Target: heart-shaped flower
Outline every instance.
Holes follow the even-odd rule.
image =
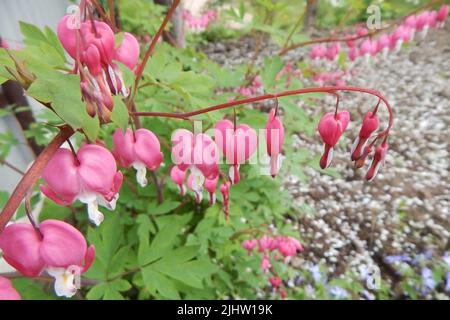
[[[333,157],[333,149],[339,140],[343,133],[347,127],[350,120],[350,115],[348,111],[343,111],[336,113],[328,113],[323,116],[320,121],[318,126],[318,130],[321,137],[324,143],[324,152],[320,160],[320,165],[322,169],[329,167],[332,161]]]
[[[51,276],[55,278],[55,291],[58,296],[72,297],[76,292],[76,288],[75,277],[80,275],[88,270],[95,257],[95,249],[92,245],[88,248],[85,240],[82,234],[72,226],[64,222],[56,220],[46,220],[39,227],[39,232],[30,224],[19,223],[8,225],[0,235],[0,247],[3,252],[3,259],[24,275],[28,277],[35,277],[41,274],[44,270]]]
[[[114,210],[116,202],[118,198],[118,192],[122,184],[123,176],[121,172],[117,171],[116,162],[112,154],[104,147],[94,144],[85,144],[78,150],[76,157],[70,150],[63,148],[59,149],[45,167],[42,176],[47,185],[40,185],[41,191],[48,197],[58,204],[63,205],[70,205],[77,199],[88,205],[88,214],[90,219],[94,224],[99,225],[103,220],[103,215],[98,209],[98,205],[106,206],[109,210]]]
[[[143,187],[147,186],[146,169],[153,171],[158,169],[163,159],[163,155],[161,151],[159,140],[155,134],[149,130],[140,128],[133,133],[132,129],[128,129],[124,132],[120,129],[116,130],[113,136],[113,144],[114,148],[112,152],[122,167],[127,168],[131,166],[136,170],[136,178],[139,184]]]
[[[258,145],[258,143],[256,131],[246,124],[241,124],[235,127],[231,121],[224,119],[216,123],[215,128],[215,140],[219,149],[221,150],[227,161],[227,164],[231,164],[229,175],[230,179],[233,184],[237,184],[240,180],[239,169],[239,165],[245,163],[256,150]]]

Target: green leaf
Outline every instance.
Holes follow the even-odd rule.
[[[157,234],[152,241],[147,251],[140,249],[139,256],[140,254],[139,261],[141,266],[152,262],[160,258],[167,253],[167,252],[173,245],[179,232],[180,232],[181,224],[176,220],[171,223],[164,226]],[[141,246],[146,246],[146,244],[141,243]]]
[[[141,269],[142,274],[144,283],[146,287],[150,292],[155,293],[156,291],[164,297],[170,299],[180,299],[180,296],[176,287],[174,283],[165,276],[158,272],[153,269],[151,265]]]
[[[274,86],[276,82],[275,80],[276,76],[281,70],[283,68],[284,64],[280,57],[276,56],[271,58],[266,58],[264,61],[264,68],[261,75],[264,85],[265,88],[269,88]]]
[[[24,42],[27,44],[35,44],[41,41],[45,42],[47,41],[46,37],[42,31],[37,27],[31,24],[20,21],[19,23],[21,32],[25,39]]]
[[[111,121],[119,128],[123,130],[126,130],[127,126],[128,126],[129,116],[128,110],[124,102],[120,96],[113,96],[114,104],[114,106],[111,115]]]
[[[150,203],[148,207],[148,213],[154,215],[158,215],[165,214],[173,210],[179,206],[181,202],[177,201],[170,200],[166,200],[161,204],[159,204],[155,202]]]

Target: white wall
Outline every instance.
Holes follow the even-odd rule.
[[[41,28],[47,25],[55,30],[59,19],[65,14],[67,6],[71,3],[67,0],[0,0],[0,36],[7,41],[12,48],[19,46],[22,42],[18,21],[23,21],[28,23],[32,23]],[[12,131],[21,144],[13,149],[6,160],[24,171],[33,159],[33,155],[31,151],[27,146],[19,125],[14,117],[4,117],[0,119],[0,132]],[[0,191],[7,191],[11,192],[20,178],[19,174],[4,166],[0,166]],[[37,103],[32,102],[33,109],[40,108]]]

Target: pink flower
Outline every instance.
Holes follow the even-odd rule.
[[[357,48],[355,47],[351,47],[348,53],[348,54],[350,61],[355,61],[359,55],[359,52]]]
[[[301,252],[304,250],[303,247],[297,239],[290,237],[278,237],[277,240],[278,249],[281,254],[285,257],[292,257],[297,255],[297,252]]]
[[[271,264],[268,256],[266,255],[265,254],[261,262],[261,268],[264,273],[267,273],[269,269],[271,266]]]
[[[75,277],[88,270],[95,257],[95,249],[92,245],[88,248],[85,240],[82,234],[76,229],[70,225],[64,222],[56,220],[46,220],[39,227],[39,233],[32,225],[22,223],[12,224],[6,227],[0,235],[0,247],[3,251],[3,256],[6,261],[24,275],[28,277],[35,277],[41,274],[44,270],[51,276],[55,278],[55,291],[58,296],[70,297],[74,295],[77,289],[75,281]]]
[[[439,10],[436,18],[439,24],[439,27],[444,27],[445,21],[449,13],[449,5],[445,4],[441,6]]]
[[[7,41],[2,39],[0,39],[0,48],[7,49],[9,48],[9,45]]]
[[[379,126],[379,120],[377,115],[370,111],[365,114],[358,138],[355,141],[352,147],[351,152],[351,158],[354,162],[360,157],[363,149],[364,149],[368,139],[369,139],[373,132],[377,130]]]
[[[131,34],[125,31],[124,37],[121,43],[115,52],[115,60],[120,62],[127,66],[131,70],[133,70],[137,64],[139,58],[140,50],[139,44],[135,37]]]
[[[148,129],[139,129],[134,132],[130,129],[126,129],[125,134],[122,129],[117,129],[113,136],[113,153],[116,158],[122,167],[129,168],[131,165],[136,171],[136,178],[139,184],[143,187],[147,186],[146,171],[147,168],[152,171],[158,169],[163,159],[163,155],[160,150],[160,144],[156,135]]]
[[[323,45],[315,45],[317,46],[313,46],[310,52],[310,58],[314,60],[318,60],[323,59],[326,57],[327,53],[327,48]]]
[[[170,175],[173,182],[179,186],[180,192],[181,195],[185,195],[186,190],[185,192],[184,182],[186,174],[186,171],[181,170],[178,166],[173,166],[170,172]]]
[[[375,54],[377,48],[375,43],[370,40],[371,39],[367,39],[363,41],[360,47],[360,55],[366,57],[366,59]]]
[[[228,182],[222,183],[219,189],[222,195],[222,206],[226,219],[228,219],[229,215],[229,207],[230,193],[229,195],[230,189],[230,183]]]
[[[242,247],[246,250],[247,250],[249,254],[251,253],[258,244],[258,241],[256,239],[252,239],[250,240],[244,240],[242,243]]]
[[[43,193],[59,205],[70,205],[77,199],[88,205],[88,214],[90,219],[94,224],[99,225],[104,219],[103,215],[98,209],[99,204],[106,207],[110,210],[114,210],[123,178],[122,173],[117,171],[116,163],[112,154],[106,148],[93,144],[85,144],[78,150],[76,158],[69,149],[60,148],[46,166],[43,172],[42,176],[47,185],[41,185],[40,188]]]
[[[187,182],[187,187],[194,192],[196,201],[196,203],[201,203],[203,199],[203,187],[200,187],[196,186],[194,180],[195,182],[196,177],[192,174],[191,173],[188,177]]]
[[[205,188],[209,195],[209,201],[210,205],[211,205],[215,204],[216,200],[216,194],[215,196],[216,187],[218,180],[219,177],[217,176],[216,178],[212,179],[206,179],[205,182]]]
[[[339,54],[340,50],[340,45],[339,43],[335,43],[330,46],[329,46],[327,50],[326,57],[331,61],[332,61],[336,60]]]
[[[376,148],[374,156],[371,164],[366,174],[366,178],[368,181],[372,181],[376,176],[385,164],[387,151],[388,151],[388,144],[384,141],[381,145]]]
[[[270,277],[269,280],[270,284],[276,289],[282,284],[282,279],[279,277]]]
[[[271,109],[268,121],[266,125],[266,130],[265,135],[267,147],[267,152],[270,157],[270,173],[274,178],[279,170],[281,165],[280,161],[280,157],[284,140],[284,128],[282,123],[280,119],[276,115],[276,109]]]
[[[361,27],[357,29],[357,36],[361,37],[365,36],[369,33],[368,29]]]
[[[265,235],[260,239],[259,240],[259,250],[260,252],[264,252],[266,250],[272,251],[277,248],[278,242],[277,244],[277,240],[272,238],[267,235]]]
[[[333,158],[333,149],[342,135],[346,128],[350,120],[350,114],[346,111],[342,111],[336,114],[334,113],[328,113],[323,116],[320,121],[318,126],[318,130],[323,141],[325,145],[324,148],[324,153],[321,158],[320,163],[321,168],[324,169],[330,166]]]
[[[254,129],[245,124],[241,124],[235,127],[231,121],[223,119],[216,123],[215,128],[215,140],[218,147],[222,152],[222,154],[226,157],[227,163],[231,165],[229,173],[230,180],[234,185],[240,182],[239,168],[240,164],[245,163],[256,150],[258,142],[257,141],[257,135]]]
[[[8,279],[0,276],[0,300],[21,300],[21,298],[19,294],[12,285],[11,281]]]
[[[172,137],[172,159],[179,169],[184,171],[190,168],[192,179],[192,188],[197,191],[201,191],[202,190],[205,179],[215,179],[219,174],[219,169],[218,165],[219,161],[219,152],[216,143],[207,135],[202,133],[194,135],[192,132],[184,129],[180,129],[175,131]]]

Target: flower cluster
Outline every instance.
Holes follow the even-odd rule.
[[[334,43],[328,46],[322,44],[313,46],[310,52],[310,58],[313,60],[323,60],[336,61],[339,55],[341,48],[340,44],[338,43]]]
[[[19,223],[8,225],[0,235],[0,248],[3,252],[3,259],[26,277],[36,277],[45,271],[49,275],[55,279],[54,285],[56,294],[59,296],[72,297],[77,291],[79,276],[88,270],[95,257],[95,249],[93,246],[87,247],[86,241],[81,233],[71,225],[61,221],[55,220],[46,220],[36,229],[30,224]],[[11,289],[3,281],[3,285],[0,281],[0,297],[5,290],[7,290],[7,297],[17,297]]]
[[[379,120],[377,114],[379,102],[372,112],[370,111],[365,114],[359,133],[351,149],[351,160],[355,162],[355,167],[359,168],[363,167],[368,156],[372,154],[374,148],[372,161],[367,171],[365,176],[368,181],[373,180],[385,163],[388,146],[387,140],[388,136],[388,130],[376,136],[373,141],[367,144],[372,135],[379,127]],[[321,168],[324,169],[330,166],[333,159],[334,149],[339,140],[346,129],[350,120],[350,114],[346,110],[338,112],[338,105],[335,112],[326,113],[321,119],[318,126],[318,130],[324,144],[324,151],[320,161]],[[375,149],[374,145],[382,138],[381,142]]]
[[[333,72],[323,72],[315,73],[313,77],[313,80],[320,85],[342,86],[346,86],[346,81],[345,79],[351,74],[347,71],[337,71]]]
[[[72,16],[66,15],[60,21],[58,25],[57,32],[58,37],[62,45],[67,52],[75,61],[75,72],[79,73],[81,81],[80,84],[81,91],[88,113],[92,116],[98,115],[101,120],[107,122],[110,120],[111,112],[114,106],[112,95],[122,94],[124,96],[128,96],[128,90],[122,78],[121,72],[118,66],[118,62],[122,63],[131,70],[135,68],[138,61],[140,51],[139,44],[135,37],[129,33],[124,33],[122,41],[116,49],[115,44],[115,36],[113,31],[108,24],[101,21],[93,20],[81,22],[80,25],[76,25]]]
[[[298,240],[292,237],[286,236],[279,236],[273,237],[265,235],[258,239],[255,238],[242,241],[242,247],[248,251],[249,255],[256,251],[258,253],[262,255],[261,264],[261,270],[265,273],[272,273],[273,275],[269,277],[269,282],[275,290],[279,290],[282,284],[282,280],[279,275],[276,274],[272,268],[271,259],[280,260],[281,258],[284,263],[289,263],[290,259],[296,256],[299,252],[303,252],[304,248]],[[281,290],[280,294],[283,299],[286,295],[285,291]]]
[[[426,37],[429,29],[434,28],[442,28],[449,13],[449,5],[442,5],[438,11],[425,11],[417,15],[410,15],[403,20],[403,23],[390,33],[383,33],[376,38],[366,39],[358,43],[355,41],[347,41],[348,52],[349,60],[354,61],[359,57],[365,57],[366,59],[381,54],[385,58],[389,52],[397,52],[401,49],[403,44],[414,40],[416,34],[419,34],[422,39]],[[353,35],[349,35],[349,39],[355,36]]]
[[[208,26],[213,21],[217,20],[217,13],[213,10],[209,10],[202,14],[200,17],[196,17],[192,15],[190,11],[186,10],[183,10],[182,17],[183,18],[188,29],[198,32],[205,31]]]

